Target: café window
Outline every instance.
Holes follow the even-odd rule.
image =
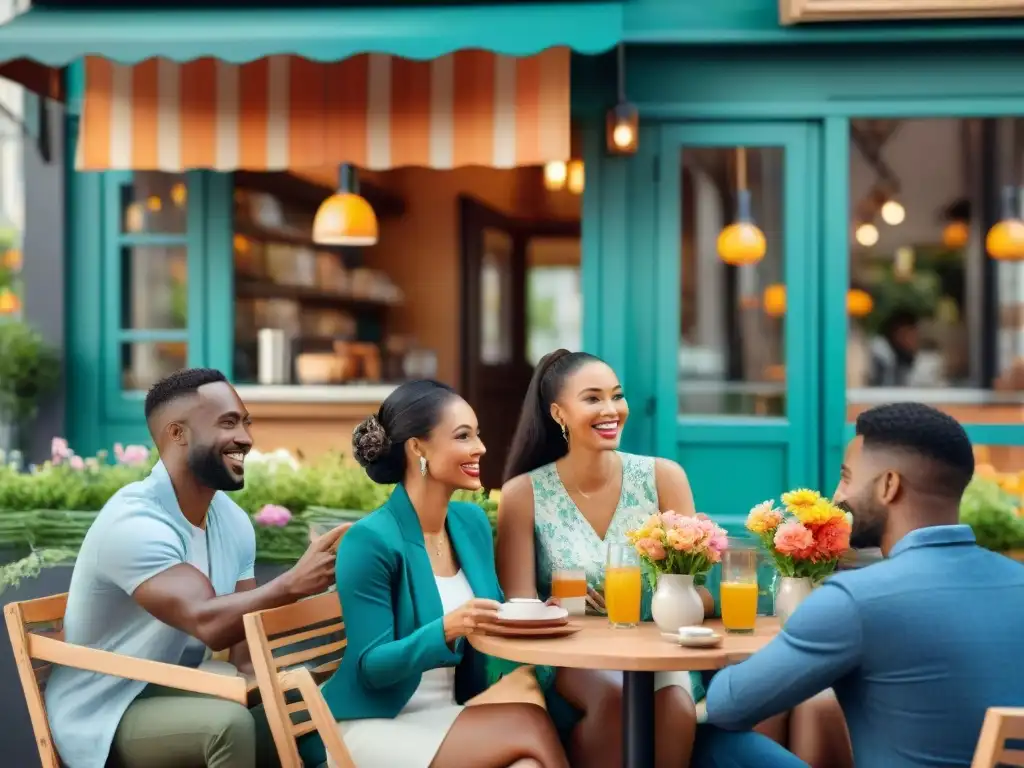
[[[931,402],[966,423],[1019,423],[1024,396],[1024,263],[993,258],[986,247],[986,235],[1001,218],[1019,216],[1024,156],[1024,121],[1017,118],[958,119],[938,117],[927,119],[853,119],[850,126],[850,290],[848,294],[847,383],[851,416],[875,403],[908,400]]]

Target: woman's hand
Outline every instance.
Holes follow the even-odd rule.
[[[442,617],[446,643],[450,644],[459,638],[472,634],[480,624],[496,621],[500,604],[495,600],[479,598],[475,598],[468,601],[458,608]]]
[[[602,593],[592,588],[588,587],[587,600],[587,606],[600,615],[606,615],[607,612],[604,597]]]

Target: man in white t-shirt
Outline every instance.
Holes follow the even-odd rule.
[[[207,650],[231,649],[232,660],[244,671],[248,664],[242,619],[246,613],[286,604],[326,589],[334,580],[334,550],[341,528],[315,541],[293,569],[260,588],[254,580],[255,536],[250,517],[223,492],[243,488],[245,458],[252,445],[248,411],[223,374],[210,368],[181,370],[156,384],[146,396],[145,415],[161,459],[146,479],[124,487],[107,502],[85,537],[72,575],[64,626],[67,642],[166,663],[198,665]],[[57,749],[68,768],[155,768],[202,765],[212,768],[249,768],[274,758],[272,743],[257,761],[256,728],[252,713],[240,704],[62,666],[53,672],[45,693],[49,722]]]

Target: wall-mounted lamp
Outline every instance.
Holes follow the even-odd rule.
[[[617,49],[617,104],[606,114],[606,146],[610,155],[628,155],[635,154],[638,148],[639,130],[639,116],[636,107],[627,101],[625,90],[625,58],[624,45],[620,43]]]
[[[315,216],[313,224],[313,239],[316,244],[339,246],[371,246],[378,242],[378,224],[374,211],[368,202],[358,194],[355,170],[349,164],[343,164],[339,170],[338,192],[332,195],[321,204]]]

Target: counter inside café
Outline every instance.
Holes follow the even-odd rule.
[[[396,388],[397,384],[347,384],[343,385],[239,385],[235,387],[252,417],[255,448],[267,452],[282,448],[307,460],[313,460],[330,451],[339,451],[350,456],[352,431],[368,415],[376,412],[383,401]]]

